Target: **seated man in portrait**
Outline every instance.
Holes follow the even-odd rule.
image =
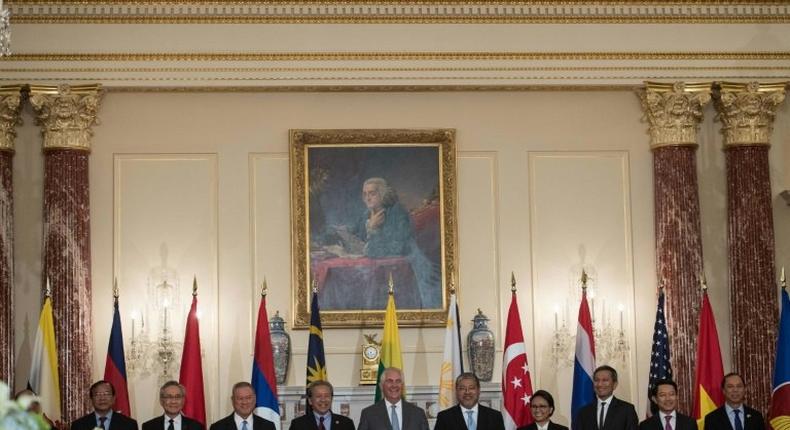
[[[324,271],[331,265],[336,276],[344,277],[341,282],[332,282],[330,288],[344,291],[321,291],[322,307],[326,309],[348,308],[375,309],[383,308],[386,298],[386,273],[392,273],[396,280],[396,303],[399,308],[410,308],[417,309],[441,307],[441,273],[438,265],[427,258],[417,245],[411,216],[400,202],[396,191],[384,178],[372,177],[363,182],[362,199],[366,208],[351,224],[331,227],[337,242],[323,247],[325,251],[337,256],[341,260],[324,263]],[[367,294],[358,294],[359,288],[366,288]],[[346,289],[355,290],[351,295]],[[320,273],[318,279],[323,280]]]

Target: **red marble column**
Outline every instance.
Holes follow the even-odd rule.
[[[16,135],[15,126],[21,122],[19,114],[21,101],[21,86],[5,86],[0,88],[0,380],[7,381],[12,387],[14,382],[14,359],[15,355],[13,297],[14,293],[14,262],[13,258],[14,236],[13,213],[13,166],[14,142]]]
[[[694,362],[698,329],[700,294],[698,275],[703,271],[701,231],[696,159],[697,137],[698,126],[703,116],[703,108],[710,101],[711,84],[670,84],[648,83],[640,94],[644,111],[650,125],[651,147],[653,152],[657,285],[665,288],[667,321],[670,343],[670,358],[673,370],[673,378],[678,383],[679,409],[683,411],[691,411],[693,402]]]
[[[44,277],[50,280],[53,298],[53,306],[62,392],[62,412],[64,422],[69,422],[89,411],[87,393],[93,377],[92,370],[93,350],[92,345],[90,245],[89,177],[88,167],[90,148],[91,128],[96,122],[101,90],[98,86],[62,87],[31,87],[31,103],[36,112],[44,138],[44,269]]]
[[[775,280],[775,252],[771,190],[768,155],[774,117],[777,107],[784,100],[785,84],[742,84],[722,83],[715,105],[721,121],[726,153],[728,220],[728,247],[733,366],[733,370],[742,373],[747,385],[747,399],[751,405],[765,414],[770,402],[778,318],[777,286]]]

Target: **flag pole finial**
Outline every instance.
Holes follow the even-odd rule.
[[[50,278],[48,277],[46,278],[45,297],[52,297],[52,291],[51,287]]]
[[[393,295],[394,293],[394,284],[392,272],[390,270],[388,277],[388,291],[390,295]]]
[[[311,284],[313,294],[318,292],[317,282],[315,278],[313,278]]]
[[[196,275],[193,275],[193,284],[192,293],[193,297],[196,297],[197,295],[197,291],[198,287],[197,286]]]
[[[517,285],[515,276],[513,271],[511,271],[511,292],[514,293],[516,292],[516,285]]]
[[[780,284],[782,289],[786,289],[787,284],[786,281],[785,270],[784,265],[781,269],[780,280]]]
[[[450,294],[452,294],[454,295],[456,291],[455,286],[454,272],[453,274],[451,271],[450,276]]]
[[[264,297],[267,295],[267,290],[268,290],[266,277],[264,277],[261,288],[261,296]]]
[[[581,280],[582,286],[583,291],[586,291],[587,287],[587,284],[589,280],[589,277],[585,269],[582,269],[582,272],[580,280]]]
[[[113,298],[117,301],[119,297],[119,289],[118,287],[117,278],[114,278],[113,285]]]
[[[704,272],[704,271],[700,273],[700,286],[703,292],[707,292],[708,287],[707,285],[706,276]]]

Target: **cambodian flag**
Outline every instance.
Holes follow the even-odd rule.
[[[594,401],[593,374],[595,367],[595,349],[592,323],[586,295],[586,289],[583,289],[582,299],[580,305],[576,341],[572,397],[572,411],[571,420],[574,428],[578,427],[575,420],[580,410],[586,405]]]
[[[121,323],[119,312],[119,305],[117,292],[114,298],[114,313],[105,366],[104,380],[110,382],[114,388],[116,393],[115,403],[113,409],[127,416],[131,416],[127,384],[127,379]]]
[[[273,423],[278,430],[281,426],[272,348],[266,308],[266,296],[262,295],[258,315],[251,383],[256,394],[256,403],[255,414]]]

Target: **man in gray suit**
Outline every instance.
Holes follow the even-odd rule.
[[[379,383],[384,395],[384,399],[362,410],[358,430],[429,430],[425,411],[419,407],[402,399],[403,384],[403,374],[399,368],[391,367],[384,370]]]

